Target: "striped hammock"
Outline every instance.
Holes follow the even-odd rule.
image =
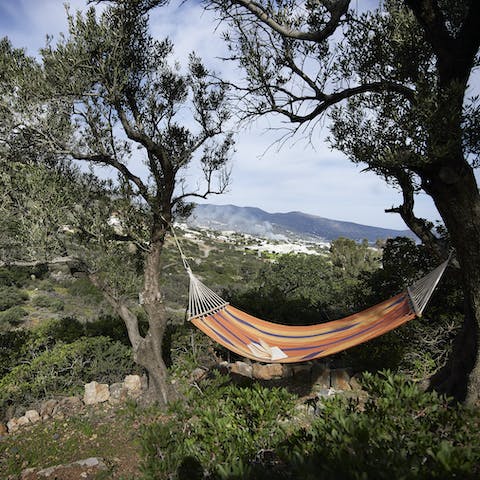
[[[362,312],[335,321],[309,326],[288,326],[265,321],[255,317],[233,307],[201,282],[192,272],[184,258],[184,263],[190,278],[189,304],[188,313],[190,321],[208,336],[231,351],[255,361],[278,363],[304,362],[333,354],[370,340],[396,328],[414,318],[421,316],[449,261],[449,259],[403,292]]]

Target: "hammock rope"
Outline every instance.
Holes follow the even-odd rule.
[[[341,319],[315,325],[284,325],[266,321],[255,317],[232,306],[198,279],[192,271],[171,225],[173,236],[190,280],[188,310],[188,320],[214,340],[233,352],[256,361],[279,363],[303,362],[330,355],[357,345],[384,334],[417,317],[421,316],[448,264],[452,255],[443,263],[397,295],[363,311]]]

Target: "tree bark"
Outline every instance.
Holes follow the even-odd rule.
[[[431,388],[454,397],[455,399],[473,404],[480,402],[480,357],[478,336],[480,323],[480,198],[473,170],[463,158],[458,158],[431,170],[425,183],[424,188],[432,197],[450,235],[451,241],[456,251],[456,256],[460,266],[465,302],[465,317],[463,326],[455,341],[452,353],[447,363],[431,380]]]
[[[167,224],[163,221],[155,221],[152,228],[150,249],[145,259],[143,295],[143,306],[148,318],[149,328],[147,333],[134,351],[134,358],[136,362],[144,367],[148,373],[148,391],[145,398],[147,403],[158,402],[165,405],[172,397],[174,391],[168,381],[168,371],[163,356],[163,339],[167,325],[167,316],[160,289],[159,281],[160,273],[160,260],[166,232]]]

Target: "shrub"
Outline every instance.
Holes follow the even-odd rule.
[[[7,325],[16,326],[21,323],[24,317],[28,315],[26,310],[19,306],[15,306],[0,313],[0,327],[3,323],[6,327]]]
[[[138,370],[132,359],[131,350],[118,342],[112,342],[109,338],[103,337],[88,338],[84,337],[69,344],[58,343],[51,350],[46,350],[27,363],[16,366],[0,380],[0,411],[4,411],[9,405],[24,406],[40,399],[61,395],[77,394],[81,392],[84,384],[94,380],[99,382],[112,383],[119,381],[126,375]]]
[[[96,287],[86,278],[82,277],[75,280],[72,283],[68,284],[68,290],[71,295],[81,297],[86,297],[91,302],[98,304],[103,300],[103,295],[101,291]]]
[[[367,478],[384,479],[401,478],[405,479],[432,478],[477,478],[480,474],[480,445],[478,441],[479,420],[477,413],[460,406],[451,406],[446,398],[438,396],[434,393],[424,393],[413,383],[407,381],[401,376],[385,372],[377,376],[365,374],[363,378],[364,386],[370,395],[364,407],[360,408],[358,402],[339,397],[326,401],[317,419],[310,427],[302,429],[284,441],[278,451],[295,478],[310,479],[360,479]]]
[[[45,295],[38,295],[33,298],[32,304],[38,307],[47,308],[56,312],[62,311],[64,308],[64,301],[59,298],[53,296]]]
[[[22,360],[29,351],[29,342],[31,335],[30,331],[22,330],[0,332],[0,378],[6,374]]]
[[[0,287],[0,311],[4,311],[10,308],[21,304],[25,302],[29,298],[27,293],[15,287]]]
[[[201,385],[202,393],[193,393],[188,402],[176,405],[172,410],[173,417],[168,421],[144,427],[141,443],[144,457],[142,469],[147,479],[173,478],[179,472],[180,478],[203,478],[202,471],[209,477],[214,476],[228,478],[233,475],[243,478],[254,471],[263,454],[284,437],[284,430],[280,421],[292,415],[293,409],[293,396],[283,389],[268,389],[257,384],[250,387],[242,387],[221,384],[227,380],[220,376],[216,376],[211,385]]]

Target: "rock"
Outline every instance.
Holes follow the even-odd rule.
[[[200,380],[204,377],[206,372],[204,369],[200,368],[195,368],[190,375],[190,381],[191,381],[195,382]]]
[[[331,373],[329,368],[324,365],[318,364],[314,364],[311,371],[313,390],[326,389],[330,388],[331,383],[330,382],[330,377]]]
[[[45,469],[37,470],[34,468],[30,468],[22,471],[20,478],[22,480],[35,480],[43,478],[67,479],[80,478],[97,478],[98,471],[103,470],[107,470],[107,467],[102,459],[93,457],[87,459],[81,460],[67,464],[53,466]]]
[[[350,376],[345,369],[336,369],[331,371],[331,386],[336,390],[349,391],[353,388],[350,385]]]
[[[8,434],[8,429],[6,425],[2,423],[0,423],[0,437],[1,437]]]
[[[12,433],[18,430],[19,426],[16,418],[11,418],[7,423],[7,429],[9,433]]]
[[[25,426],[30,424],[30,421],[26,416],[22,416],[17,419],[17,423],[18,427],[20,427]]]
[[[139,397],[141,395],[142,389],[142,383],[141,379],[139,375],[127,375],[124,380],[124,385],[127,390],[128,396],[135,398]]]
[[[56,418],[67,416],[71,416],[71,415],[76,413],[82,409],[83,405],[82,401],[79,397],[75,396],[66,397],[58,401],[52,412],[52,416]]]
[[[39,422],[41,419],[41,418],[37,410],[29,410],[27,411],[26,411],[25,415],[32,424],[35,423]]]
[[[110,395],[109,388],[108,384],[100,384],[94,381],[84,385],[84,393],[83,402],[87,405],[91,405],[104,402],[108,400]]]
[[[350,378],[350,382],[349,382],[352,389],[356,391],[362,390],[362,387],[357,377],[358,376],[354,376]]]
[[[42,403],[40,407],[39,412],[43,419],[46,416],[52,416],[54,408],[58,404],[58,400],[52,399],[50,399],[43,402]]]
[[[245,377],[252,378],[252,365],[246,363],[244,362],[238,361],[230,365],[230,372],[234,374],[240,375]]]
[[[255,363],[252,368],[252,374],[254,378],[261,380],[270,380],[283,377],[283,368],[281,364],[268,364],[264,365]]]
[[[118,382],[120,383],[115,383],[111,385],[110,384],[109,390],[110,388],[110,395],[109,402],[114,403],[119,403],[125,401],[128,397],[128,391],[123,382]]]

